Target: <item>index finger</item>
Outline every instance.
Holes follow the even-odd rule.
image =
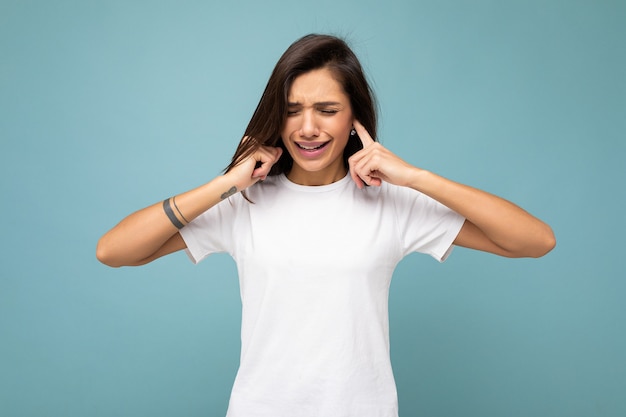
[[[353,123],[355,129],[362,143],[364,148],[366,148],[370,146],[375,143],[375,142],[363,125],[357,120],[355,119]]]

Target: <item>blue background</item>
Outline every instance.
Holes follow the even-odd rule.
[[[0,416],[223,416],[238,362],[240,306],[236,273],[232,259],[219,254],[194,267],[181,252],[141,268],[110,269],[95,261],[96,239],[130,212],[208,181],[226,166],[279,56],[292,41],[309,32],[326,32],[346,36],[365,66],[380,101],[382,143],[411,163],[511,199],[554,226],[558,247],[541,260],[510,260],[458,248],[442,266],[426,256],[412,255],[399,264],[391,289],[391,344],[402,416],[626,416],[626,289],[623,257],[626,106],[626,7],[624,1],[338,1],[296,2],[260,1],[0,1],[1,273],[0,288]]]

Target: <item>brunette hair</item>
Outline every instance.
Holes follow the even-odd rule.
[[[300,75],[316,69],[326,68],[330,70],[349,98],[353,115],[367,130],[375,141],[377,124],[376,105],[374,94],[367,81],[359,60],[344,40],[331,35],[309,34],[296,41],[286,50],[277,63],[253,115],[238,146],[230,164],[226,169],[226,173],[251,155],[261,146],[280,146],[284,151],[279,161],[271,168],[269,175],[276,175],[289,172],[293,164],[293,160],[282,143],[281,130],[286,119],[288,96],[293,81]],[[346,167],[348,158],[363,147],[361,141],[356,134],[349,138],[343,156]]]

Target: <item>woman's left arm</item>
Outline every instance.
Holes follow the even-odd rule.
[[[374,186],[380,185],[384,181],[397,185],[410,187],[438,201],[463,216],[466,220],[454,243],[459,246],[485,251],[508,257],[541,257],[554,248],[556,241],[552,229],[545,223],[509,201],[481,190],[446,179],[433,173],[408,164],[378,143],[373,141],[362,125],[355,120],[354,125],[363,143],[364,148],[349,159],[351,176],[360,188],[364,183]]]
[[[409,186],[429,196],[465,217],[466,221],[458,235],[454,243],[461,246],[486,251],[509,257],[540,257],[549,252],[555,245],[555,238],[551,228],[545,223],[511,202],[478,189],[454,182],[427,171],[414,168]]]

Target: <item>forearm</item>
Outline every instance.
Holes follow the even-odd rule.
[[[243,161],[228,170],[226,174],[217,177],[208,183],[169,200],[169,207],[165,207],[162,202],[155,204],[130,215],[101,238],[97,248],[97,259],[110,266],[140,265],[167,254],[185,248],[184,242],[178,234],[178,228],[183,226],[224,199],[247,188],[268,175],[273,164],[277,162],[283,152],[281,148],[261,146]]]
[[[137,265],[152,257],[158,251],[178,232],[177,228],[166,214],[163,207],[163,203],[159,202],[136,212],[128,216],[103,236],[98,243],[97,252],[97,259],[106,264],[112,266]],[[217,177],[208,183],[175,197],[175,204],[170,200],[171,212],[183,225],[192,220],[228,196],[238,191],[236,184],[227,175]]]
[[[433,173],[416,168],[411,176],[409,186],[427,195],[445,205],[463,216],[480,230],[489,240],[502,249],[502,254],[509,256],[540,256],[551,250],[555,243],[553,232],[548,225],[516,205],[504,199],[484,191],[449,180]]]
[[[348,159],[352,178],[360,189],[365,184],[372,186],[379,186],[384,182],[412,188],[436,200],[468,219],[455,239],[455,244],[511,257],[536,257],[544,255],[554,247],[555,239],[550,227],[514,204],[489,193],[451,181],[432,173],[418,168],[404,161],[375,141],[358,121],[353,122],[364,147]]]

